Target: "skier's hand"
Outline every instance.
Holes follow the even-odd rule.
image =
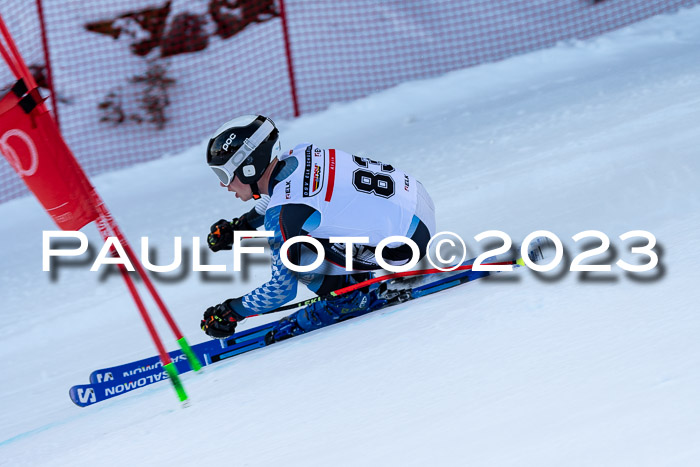
[[[210,249],[215,252],[221,250],[229,250],[232,248],[233,238],[233,231],[232,222],[222,219],[212,225],[209,233],[207,237],[207,243]]]
[[[220,339],[229,337],[234,334],[238,322],[245,318],[233,310],[230,304],[231,300],[227,300],[220,304],[208,308],[205,312],[200,324],[201,329],[209,336]]]
[[[210,232],[207,237],[207,243],[210,249],[215,252],[221,250],[229,250],[232,248],[233,240],[233,232],[237,230],[239,231],[248,230],[255,230],[243,216],[239,218],[236,218],[231,221],[221,219],[211,226]]]

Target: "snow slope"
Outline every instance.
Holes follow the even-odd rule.
[[[569,260],[582,249],[570,236],[592,228],[610,235],[615,252],[595,258],[600,262],[639,259],[617,235],[641,228],[657,236],[660,265],[649,274],[627,274],[614,266],[611,273],[580,274],[559,270],[543,279],[527,271],[469,285],[345,323],[246,355],[184,379],[194,404],[181,410],[168,384],[157,385],[87,409],[76,408],[66,396],[69,386],[86,381],[90,370],[155,353],[118,276],[90,273],[88,260],[59,268],[55,276],[41,271],[41,231],[55,228],[34,199],[19,199],[0,206],[1,281],[0,338],[0,465],[175,465],[219,463],[238,465],[593,465],[696,465],[700,456],[700,339],[698,251],[700,220],[700,29],[700,7],[655,18],[589,42],[572,42],[547,50],[402,86],[280,125],[287,145],[306,140],[393,162],[422,179],[436,202],[439,229],[457,232],[478,252],[473,236],[487,229],[505,230],[517,242],[534,230],[549,229],[565,241]],[[219,187],[202,160],[203,144],[185,153],[98,177],[94,182],[134,245],[149,235],[163,264],[172,258],[172,236],[204,236],[211,222],[249,209]],[[199,319],[204,307],[243,293],[268,278],[268,262],[259,259],[249,275],[188,273],[169,281],[159,280],[160,290],[191,342],[202,341]],[[94,228],[86,229],[96,252],[100,245]],[[225,254],[208,257],[209,262],[231,263]],[[166,327],[159,321],[163,337],[173,346]]]

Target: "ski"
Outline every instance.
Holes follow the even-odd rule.
[[[90,383],[99,383],[129,379],[144,374],[162,370],[162,365],[158,356],[154,356],[112,367],[96,370],[90,374]],[[205,361],[208,356],[237,343],[256,338],[260,334],[264,335],[274,323],[271,323],[242,331],[227,339],[216,339],[203,342],[191,346],[192,351],[201,361]],[[179,373],[190,371],[190,366],[184,353],[179,349],[168,353],[175,364]]]
[[[76,405],[84,407],[169,378],[161,365],[158,357],[154,356],[125,364],[93,371],[90,376],[90,383],[71,387],[69,393],[71,399]],[[489,276],[490,271],[475,271],[465,270],[404,278],[398,278],[389,282],[393,286],[398,286],[388,304],[374,310],[370,313],[479,279]],[[240,332],[227,339],[205,341],[191,346],[193,352],[205,366],[269,345],[265,338],[275,325],[276,321]],[[169,353],[180,374],[191,370],[186,357],[180,349]],[[547,242],[537,241],[534,247],[530,250],[528,255],[532,261],[539,262],[544,256],[542,249]],[[523,265],[522,260],[502,262],[512,264],[515,269]],[[484,263],[502,261],[500,257],[487,258]],[[463,266],[473,264],[473,259],[463,263]]]
[[[93,372],[90,378],[94,376],[99,382],[81,385],[76,385],[70,388],[69,395],[72,401],[80,407],[84,407],[163,380],[168,379],[168,374],[153,356],[134,363],[138,365],[128,364]],[[225,352],[233,352],[242,353],[265,346],[264,337],[276,323],[272,322],[243,332],[228,339],[207,341],[191,347],[205,367],[219,360],[211,357]],[[170,353],[180,374],[191,371],[191,367],[180,350]]]
[[[72,386],[69,391],[70,398],[78,406],[85,407],[167,379],[169,377],[156,356],[137,361],[92,372],[90,377],[91,383]],[[235,334],[228,339],[213,340],[190,346],[192,350],[205,366],[269,345],[264,338],[277,322],[273,322]],[[384,308],[480,278],[488,276],[489,272],[475,272],[468,270],[422,285],[383,307],[375,309],[370,313],[384,309]],[[180,374],[192,371],[182,351],[178,350],[169,353]]]

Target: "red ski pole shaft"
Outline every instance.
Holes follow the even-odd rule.
[[[330,293],[331,296],[339,296],[375,283],[401,277],[405,277],[455,271],[468,270],[472,269],[473,265],[463,265],[456,268],[451,271],[444,271],[436,268],[412,271],[406,271],[377,277],[339,289]],[[505,262],[485,263],[482,265],[509,265],[516,264],[516,261],[507,261]]]
[[[443,271],[439,269],[430,269],[410,271],[400,272],[374,278],[333,291],[326,295],[316,297],[280,307],[270,311],[248,316],[249,317],[264,315],[289,310],[306,306],[318,301],[336,297],[361,288],[368,286],[372,284],[389,280],[400,277],[404,277],[420,275],[424,275],[451,271]],[[517,261],[508,261],[504,262],[484,263],[482,265],[510,265],[517,264]],[[473,265],[463,265],[452,270],[452,271],[463,270],[467,270],[472,269]]]

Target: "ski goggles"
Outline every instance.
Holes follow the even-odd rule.
[[[227,162],[222,165],[209,165],[224,186],[228,186],[233,180],[235,176],[235,172],[240,166],[271,133],[275,129],[274,125],[270,120],[266,119],[263,123],[253,134],[250,138],[246,138],[240,147]],[[255,169],[253,166],[246,166],[244,169],[244,176],[253,176],[255,173]],[[250,167],[250,173],[246,173],[247,167]]]

